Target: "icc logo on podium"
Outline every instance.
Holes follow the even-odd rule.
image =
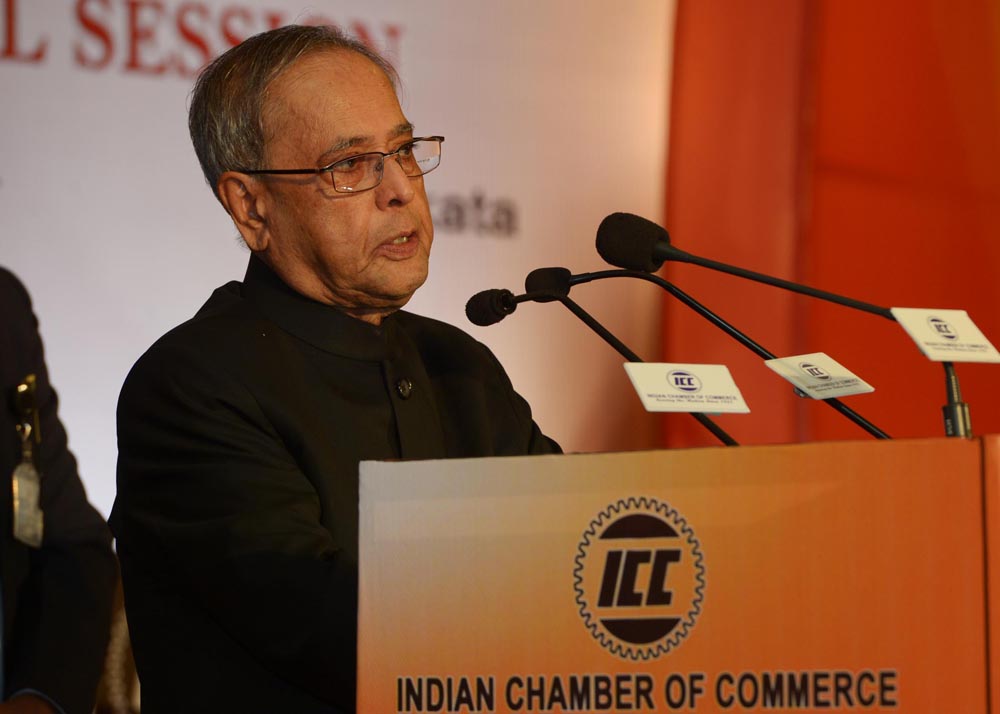
[[[651,660],[678,646],[694,625],[704,599],[705,569],[700,544],[685,519],[665,503],[649,497],[633,497],[613,503],[592,521],[579,545],[574,572],[574,587],[581,617],[595,639],[611,652],[625,659]]]

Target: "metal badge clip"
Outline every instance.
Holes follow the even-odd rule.
[[[35,399],[36,379],[34,374],[28,376],[16,389],[16,404],[19,414],[19,422],[16,427],[21,443],[21,462],[15,467],[12,476],[13,516],[13,534],[16,539],[29,546],[38,548],[42,545],[43,531],[43,514],[40,506],[41,486],[41,477],[35,466],[35,447],[40,445],[39,417]]]

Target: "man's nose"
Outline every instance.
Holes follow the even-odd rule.
[[[376,189],[377,195],[377,202],[380,208],[384,208],[394,205],[403,205],[411,201],[415,194],[413,179],[406,175],[396,156],[385,158],[383,165],[383,174],[382,181]]]

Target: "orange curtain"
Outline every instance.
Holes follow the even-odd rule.
[[[964,308],[996,345],[1000,341],[1000,29],[996,9],[990,0],[761,0],[680,0],[677,15],[666,220],[676,245],[691,252],[887,306]],[[851,407],[897,438],[943,435],[944,376],[941,366],[927,361],[897,325],[881,318],[688,266],[668,266],[666,276],[778,355],[824,351],[876,387],[875,393],[845,399]],[[664,312],[665,360],[728,363],[754,412],[718,419],[742,444],[869,437],[863,431],[820,403],[800,399],[755,356],[671,301]],[[1000,365],[957,365],[976,433],[1000,432]],[[666,423],[666,440],[672,446],[716,443],[689,420],[671,416]]]

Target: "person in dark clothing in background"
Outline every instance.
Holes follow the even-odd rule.
[[[28,293],[15,276],[0,267],[0,388],[4,397],[0,415],[0,461],[5,493],[0,510],[0,596],[2,600],[2,676],[0,714],[33,712],[83,714],[92,710],[107,641],[117,571],[109,530],[99,513],[88,503],[64,429],[57,415],[57,398],[49,382],[40,336]]]

